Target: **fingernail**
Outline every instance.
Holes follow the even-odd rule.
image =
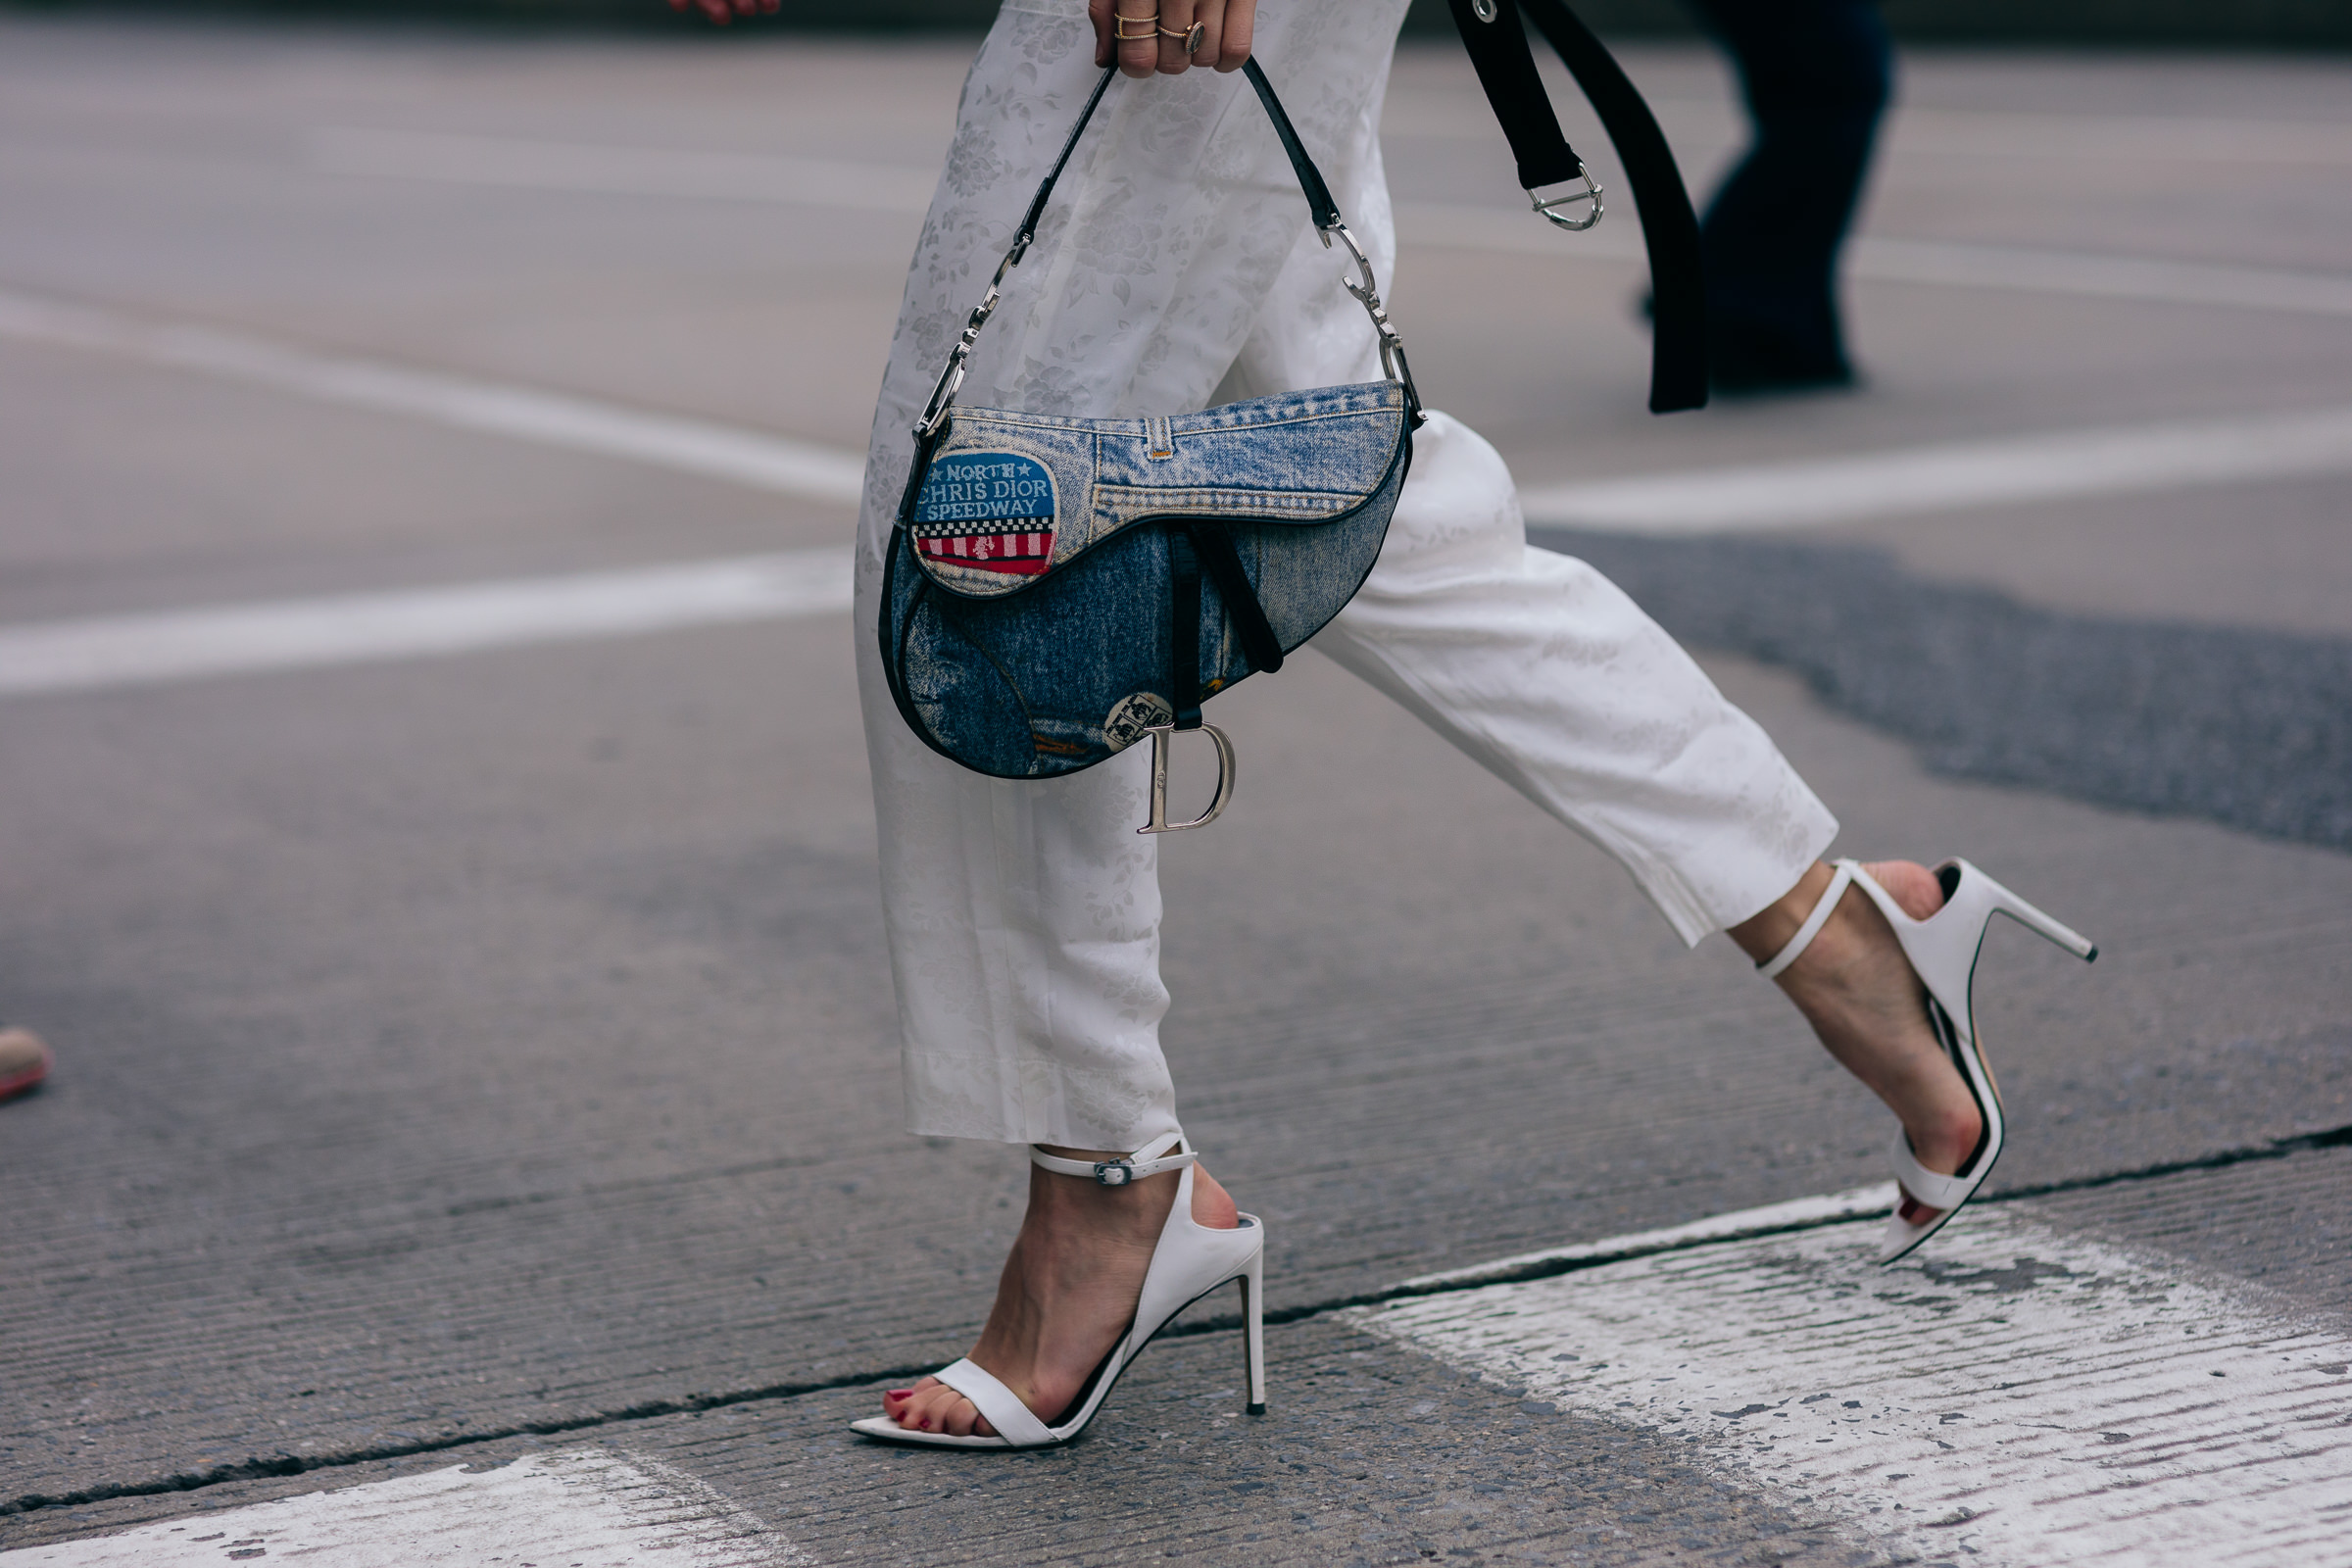
[[[912,1390],[893,1390],[886,1392],[886,1398],[906,1398],[911,1396]]]

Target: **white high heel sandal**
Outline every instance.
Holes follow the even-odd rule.
[[[1182,1169],[1174,1201],[1156,1245],[1131,1325],[1055,1422],[1044,1421],[995,1376],[966,1357],[932,1375],[969,1399],[995,1430],[996,1436],[960,1436],[903,1428],[886,1415],[854,1421],[853,1431],[887,1442],[947,1447],[1014,1449],[1055,1446],[1077,1438],[1099,1410],[1121,1373],[1179,1311],[1216,1289],[1238,1280],[1241,1284],[1250,1414],[1264,1414],[1266,1400],[1262,1332],[1264,1227],[1254,1215],[1241,1214],[1236,1229],[1213,1229],[1192,1219],[1193,1168],[1199,1157],[1179,1132],[1169,1134],[1119,1159],[1097,1163],[1068,1159],[1031,1148],[1031,1162],[1052,1172],[1091,1178],[1103,1186],[1123,1186],[1169,1170]]]
[[[2005,1144],[2005,1121],[1996,1084],[1981,1051],[1973,1010],[1972,980],[1984,936],[1993,913],[2004,913],[2087,962],[2097,957],[2096,945],[2004,888],[1965,859],[1954,858],[1935,869],[1945,898],[1942,906],[1925,920],[1914,920],[1856,860],[1838,859],[1832,883],[1789,943],[1757,969],[1766,980],[1778,976],[1799,957],[1828,921],[1849,884],[1860,886],[1886,918],[1926,991],[1930,1023],[1983,1113],[1984,1134],[1958,1173],[1948,1176],[1927,1170],[1918,1161],[1899,1123],[1892,1144],[1891,1160],[1903,1193],[1939,1212],[1922,1224],[1905,1221],[1899,1196],[1877,1259],[1882,1265],[1901,1258],[1940,1229],[1979,1190]]]

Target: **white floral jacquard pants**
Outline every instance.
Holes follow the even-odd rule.
[[[1065,780],[1005,782],[967,772],[924,747],[892,705],[875,647],[881,554],[911,460],[908,426],[1098,75],[1083,0],[1007,0],[966,79],[955,140],[912,265],[873,426],[858,555],[858,651],[911,1130],[927,1134],[1125,1151],[1178,1125],[1156,1029],[1170,1000],[1159,978],[1157,839],[1141,835],[1147,747]],[[1626,595],[1583,563],[1528,547],[1512,478],[1491,445],[1436,412],[1416,436],[1413,465],[1379,563],[1356,599],[1311,645],[1401,704],[1471,757],[1620,861],[1688,943],[1748,917],[1788,890],[1834,836],[1836,822],[1769,740]],[[1198,71],[1112,85],[974,358],[961,401],[1059,415],[1120,417],[1181,413],[1261,393],[1378,378],[1371,325],[1310,227],[1305,203],[1260,106],[1241,75]],[[1376,128],[1404,0],[1263,0],[1255,51],[1386,286],[1396,244]]]

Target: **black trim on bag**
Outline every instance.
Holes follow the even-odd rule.
[[[1201,519],[1184,524],[1196,551],[1215,583],[1251,672],[1271,673],[1282,669],[1285,655],[1228,531],[1215,519]]]

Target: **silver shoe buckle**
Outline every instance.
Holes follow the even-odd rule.
[[[1126,1160],[1094,1163],[1093,1169],[1097,1182],[1105,1187],[1123,1187],[1132,1183],[1135,1178],[1134,1166]]]

